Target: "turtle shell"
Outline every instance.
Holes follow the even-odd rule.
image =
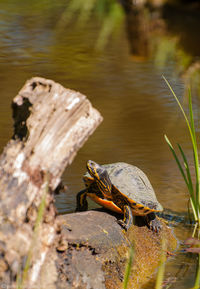
[[[122,162],[117,163],[101,165],[106,169],[108,173],[113,186],[113,202],[116,203],[115,199],[119,198],[124,199],[125,203],[129,203],[136,215],[142,215],[155,211],[162,211],[163,209],[162,205],[158,201],[155,194],[154,190],[149,180],[142,170],[141,170],[135,166]],[[84,180],[87,186],[88,185],[95,181],[87,172],[84,176]],[[101,204],[109,208],[115,210],[111,206],[111,202],[108,202],[108,206],[101,202]],[[95,200],[98,204],[98,198],[96,195]],[[93,198],[94,200],[94,196],[89,196]]]

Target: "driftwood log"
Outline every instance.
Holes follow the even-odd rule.
[[[161,239],[165,238],[167,242],[167,250],[173,250],[177,243],[164,222],[162,231],[158,234],[152,232],[138,219],[128,232],[124,232],[116,221],[118,217],[108,212],[98,210],[71,214],[57,217],[53,194],[60,186],[61,176],[66,166],[71,163],[77,151],[103,119],[83,94],[64,88],[55,82],[41,78],[33,78],[27,82],[14,99],[12,104],[14,124],[14,133],[13,138],[5,148],[0,158],[0,215],[1,219],[0,228],[0,288],[61,288],[80,288],[97,289],[110,288],[114,289],[122,288],[125,268],[128,259],[130,247],[134,244],[134,262],[130,279],[130,288],[138,288],[147,283],[149,277],[158,265],[161,248]]]
[[[55,265],[56,253],[55,246],[56,238],[59,234],[55,220],[56,211],[54,205],[53,191],[59,186],[64,169],[71,163],[78,150],[101,122],[102,118],[98,111],[94,109],[85,96],[78,92],[65,88],[51,80],[36,77],[28,81],[14,99],[12,104],[14,125],[14,133],[13,138],[5,148],[0,158],[0,233],[0,287],[15,288],[17,281],[19,288],[46,288],[55,283],[57,274]],[[44,278],[42,278],[42,271],[45,271]],[[41,208],[45,202],[45,210]]]

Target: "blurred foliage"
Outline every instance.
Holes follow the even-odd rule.
[[[174,59],[176,54],[177,46],[177,42],[176,38],[171,38],[164,36],[160,36],[162,37],[156,38],[154,40],[154,47],[153,51],[154,57],[154,61],[155,65],[161,68],[165,67],[166,63],[169,61],[175,60]]]
[[[161,33],[158,35],[153,35],[152,33],[152,40],[150,44],[151,46],[152,55],[155,65],[160,68],[164,68],[169,61],[173,61],[177,64],[176,69],[178,73],[182,74],[190,65],[192,63],[193,57],[184,51],[185,50],[181,48],[180,49],[178,36],[171,36],[170,33]]]
[[[185,51],[183,47],[180,46],[179,41],[179,36],[171,36],[170,33],[162,33],[158,35],[152,35],[150,43],[152,53],[151,57],[154,62],[156,67],[163,70],[168,63],[168,62],[172,62],[176,64],[175,69],[176,73],[180,75],[183,79],[185,83],[185,87],[191,87],[192,91],[193,91],[193,95],[197,95],[200,96],[200,62],[191,54]]]
[[[64,31],[69,24],[72,28],[72,24],[83,28],[92,17],[94,22],[94,26],[98,26],[97,35],[96,48],[102,49],[106,44],[110,36],[120,32],[124,19],[124,10],[120,3],[116,0],[64,0],[57,1],[41,0],[42,1],[36,0],[29,1],[23,0],[10,0],[9,3],[5,0],[0,0],[2,12],[5,9],[8,14],[18,15],[18,21],[25,26],[32,24],[30,21],[30,16],[35,27],[40,27],[41,25],[50,26],[55,29],[60,29],[60,33]],[[2,25],[4,22],[4,17],[9,16],[2,13],[1,14]],[[38,16],[37,20],[34,18]],[[3,29],[1,26],[0,31]]]
[[[192,88],[194,96],[195,95],[196,95],[200,96],[200,61],[192,62],[191,60],[191,63],[188,67],[183,74],[184,80],[185,78],[186,85]]]
[[[111,35],[119,32],[122,26],[124,19],[124,12],[123,8],[118,1],[114,0],[71,0],[62,14],[57,24],[57,27],[64,29],[70,22],[75,21],[75,25],[82,27],[86,26],[87,21],[93,18],[94,24],[97,22],[99,23],[99,30],[96,43],[95,45],[97,49],[103,49],[107,43],[108,40]]]

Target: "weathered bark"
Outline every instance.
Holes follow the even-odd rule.
[[[14,136],[5,148],[0,158],[0,216],[1,220],[0,231],[0,282],[4,282],[8,286],[15,287],[17,277],[20,284],[27,288],[48,288],[54,288],[54,284],[57,279],[57,273],[55,265],[56,254],[55,245],[58,230],[55,218],[56,212],[52,193],[60,183],[60,179],[65,167],[71,163],[78,150],[103,119],[100,115],[91,105],[83,94],[67,89],[52,81],[37,77],[28,81],[13,100]],[[44,215],[42,206],[45,202]]]

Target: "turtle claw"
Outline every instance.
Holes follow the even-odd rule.
[[[128,229],[128,225],[122,220],[117,220],[117,223],[124,229],[125,229],[126,232]]]
[[[162,229],[162,225],[160,221],[156,216],[154,212],[151,213],[147,215],[146,214],[146,219],[147,225],[153,232],[158,233],[160,233],[158,232]]]
[[[162,225],[160,221],[156,218],[152,220],[151,220],[149,224],[150,229],[154,232],[159,233],[159,232],[162,228]]]

